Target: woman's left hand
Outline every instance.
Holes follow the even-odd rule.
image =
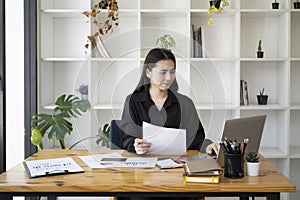
[[[217,155],[220,147],[219,143],[215,142],[213,143],[212,143],[206,147],[206,153],[212,155],[214,154]]]

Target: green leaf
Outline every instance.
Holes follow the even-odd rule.
[[[88,100],[81,100],[77,97],[73,95],[61,95],[55,102],[56,107],[54,109],[54,114],[38,114],[33,116],[31,122],[31,126],[38,131],[43,138],[45,134],[48,134],[48,140],[53,141],[58,140],[62,148],[66,148],[65,147],[64,141],[66,134],[71,134],[73,130],[73,126],[70,120],[72,117],[75,118],[82,115],[82,113],[87,111],[92,106]]]
[[[47,114],[39,114],[37,115],[37,119],[33,121],[32,122],[41,133],[43,137],[47,130],[49,130],[48,137],[51,140],[58,139],[56,140],[64,139],[64,138],[67,133],[69,134],[73,131],[72,123],[67,120],[70,120],[66,116],[66,115],[62,113],[60,114],[53,115]]]
[[[79,97],[73,96],[75,95],[71,95],[65,96],[67,95],[63,95],[59,97],[56,102],[55,105],[57,105],[54,110],[56,112],[60,111],[60,112],[65,114],[67,118],[68,117],[76,117],[81,116],[81,112],[86,112],[91,106],[88,100],[80,100]]]
[[[96,141],[96,142],[98,146],[101,142],[101,146],[104,146],[108,148],[109,147],[110,135],[110,125],[108,124],[107,124],[103,125],[103,126],[99,128],[97,137],[99,138]]]

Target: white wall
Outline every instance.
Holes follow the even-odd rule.
[[[8,169],[24,160],[24,11],[23,0],[5,0],[6,17],[6,149],[7,163],[6,168]]]

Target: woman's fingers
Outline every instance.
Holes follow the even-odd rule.
[[[151,143],[148,142],[142,139],[138,138],[136,138],[134,144],[135,149],[137,154],[143,154],[147,152],[151,146]]]
[[[219,148],[221,146],[217,143],[213,143],[211,144],[206,147],[206,153],[211,154],[218,154]]]

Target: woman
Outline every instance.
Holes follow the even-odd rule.
[[[142,128],[143,121],[156,125],[169,128],[175,128],[186,129],[186,145],[188,150],[199,150],[205,137],[204,129],[200,121],[194,105],[191,99],[184,95],[178,93],[178,85],[176,79],[176,59],[172,52],[166,49],[156,48],[151,50],[146,57],[141,75],[140,80],[134,92],[126,98],[125,106],[123,111],[121,129],[123,133],[122,136],[122,141],[126,150],[130,152],[134,152],[138,154],[143,154],[147,152],[152,144],[144,140],[143,141]],[[206,151],[211,154],[215,151],[217,153],[217,146],[215,144],[207,146]]]

